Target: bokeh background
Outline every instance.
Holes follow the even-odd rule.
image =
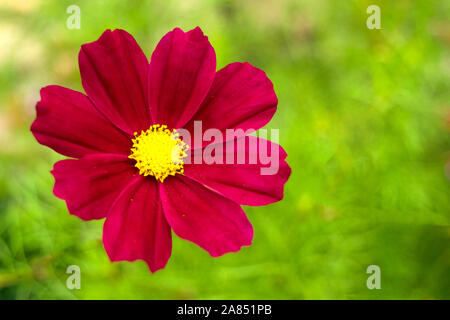
[[[0,299],[379,299],[450,299],[450,53],[450,2],[441,0],[353,1],[248,0],[80,1],[0,0]],[[165,33],[178,26],[186,31],[199,25],[208,36],[216,51],[219,68],[235,61],[247,61],[266,71],[273,82],[279,99],[278,111],[267,128],[280,128],[280,142],[287,151],[293,174],[286,185],[284,201],[267,206],[245,209],[255,229],[254,244],[236,253],[214,258],[195,245],[174,236],[173,254],[166,268],[152,275],[143,262],[110,263],[101,243],[102,221],[84,222],[68,214],[65,203],[52,195],[53,179],[49,171],[61,156],[37,143],[29,131],[41,86],[56,84],[82,91],[77,59],[80,45],[97,39],[105,29],[123,28],[133,34],[148,56]],[[381,267],[381,290],[369,290],[366,286],[366,267],[373,264]],[[368,30],[366,9],[372,3],[381,7],[381,30]],[[68,30],[66,8],[72,4],[81,7],[81,30]],[[66,268],[73,264],[81,267],[81,290],[68,290]]]

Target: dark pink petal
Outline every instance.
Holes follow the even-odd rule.
[[[80,159],[74,159],[62,160],[55,163],[52,173],[55,179],[54,194],[58,197],[65,200],[70,214],[74,215],[84,220],[99,219],[106,217],[109,208],[119,194],[131,181],[137,173],[131,161],[126,155],[110,154],[95,154],[88,155]]]
[[[238,129],[254,131],[262,127],[269,122],[275,112],[278,101],[274,91],[272,82],[267,78],[265,72],[247,63],[232,63],[217,72],[212,86],[196,115],[193,118],[186,127],[190,132],[193,132],[193,120],[201,120],[203,129],[215,128],[222,131],[225,139],[225,129]]]
[[[147,100],[148,60],[135,40],[130,34],[122,30],[106,30],[98,40],[82,46],[79,55],[79,63],[82,82],[84,89],[99,111],[118,127],[127,133],[132,134],[137,131],[148,129],[151,123]]]
[[[195,243],[207,251],[213,256],[219,256],[229,252],[239,251],[241,247],[251,245],[253,234],[253,230],[252,226],[241,207],[234,202],[221,196],[217,193],[190,179],[181,175],[177,175],[174,177],[170,177],[160,184],[160,190],[162,203],[165,215],[169,224],[177,235],[185,239]]]
[[[186,33],[177,28],[165,35],[160,41],[152,55],[150,63],[149,80],[149,104],[154,123],[166,125],[170,128],[178,128],[184,126],[196,112],[211,86],[213,81],[216,67],[215,51],[204,34],[199,27]]]
[[[41,89],[41,100],[36,104],[37,116],[31,127],[31,131],[39,143],[43,144],[64,155],[71,157],[80,157],[86,154],[103,152],[110,153],[119,153],[126,154],[130,152],[131,143],[130,139],[102,116],[98,112],[86,96],[82,93],[58,86],[48,86]]]
[[[148,265],[151,271],[154,272],[165,266],[171,254],[172,243],[171,238],[171,230],[164,216],[158,194],[158,189],[156,180],[138,176],[120,195],[111,207],[105,222],[103,230],[103,241],[105,249],[111,261],[118,261],[123,260],[134,261],[138,259],[144,260]]]
[[[281,146],[270,141],[252,136],[248,136],[234,141],[234,148],[226,148],[224,144],[220,144],[219,148],[225,152],[222,154],[218,154],[223,164],[214,163],[204,156],[202,164],[184,164],[184,174],[189,177],[217,191],[226,197],[242,205],[260,206],[279,201],[283,198],[283,193],[284,185],[290,176],[291,170],[285,160],[287,155]],[[244,160],[242,164],[238,163],[239,154],[243,155]],[[227,157],[234,160],[234,164],[226,164]],[[258,151],[265,145],[263,149],[268,151],[268,153]],[[255,159],[252,165],[249,159]],[[240,141],[246,141],[242,145]],[[267,154],[268,158],[262,157]]]

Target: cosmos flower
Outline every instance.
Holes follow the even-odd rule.
[[[226,129],[257,130],[269,122],[276,110],[277,100],[272,84],[264,72],[246,63],[233,63],[216,72],[216,58],[214,49],[199,27],[186,33],[176,28],[161,39],[149,61],[133,37],[123,30],[105,31],[97,41],[82,45],[79,55],[79,62],[82,84],[86,94],[55,85],[41,88],[41,100],[36,104],[37,116],[30,129],[37,141],[63,155],[74,158],[58,161],[51,172],[55,178],[54,195],[66,201],[69,213],[85,220],[106,218],[103,229],[103,242],[110,261],[144,259],[152,273],[165,266],[171,254],[172,246],[172,231],[180,237],[195,243],[215,257],[251,244],[254,231],[241,205],[265,205],[282,199],[284,185],[291,171],[285,160],[286,154],[280,146],[267,140],[247,135],[239,138],[248,142],[257,141],[277,154],[279,165],[277,173],[272,175],[262,175],[259,170],[265,165],[259,161],[254,164],[188,163],[185,158],[208,147],[208,143],[190,146],[178,134],[176,129],[184,128],[191,133],[196,120],[201,120],[203,129],[214,128],[224,133]],[[254,151],[245,145],[236,144],[233,148],[225,149],[223,156],[228,153],[233,157],[240,147],[247,157]],[[225,139],[214,143],[225,144]]]

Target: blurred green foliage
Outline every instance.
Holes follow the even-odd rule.
[[[278,0],[88,1],[24,1],[0,0],[0,298],[5,299],[148,299],[396,299],[450,299],[450,195],[450,54],[450,1],[406,1],[323,1]],[[274,83],[279,100],[278,112],[267,128],[280,128],[280,141],[288,152],[293,174],[286,185],[284,201],[264,207],[244,208],[255,228],[254,244],[236,253],[213,259],[196,245],[175,237],[172,257],[165,269],[151,275],[143,262],[110,263],[101,243],[102,221],[84,222],[68,214],[65,203],[52,195],[53,178],[49,172],[60,156],[35,141],[29,130],[40,88],[49,84],[58,84],[82,91],[76,56],[81,44],[96,40],[105,29],[123,28],[132,33],[149,57],[160,38],[176,26],[189,30],[199,25],[217,50],[218,68],[235,61],[247,61],[266,71]],[[72,264],[80,265],[82,274],[81,290],[67,290],[65,269]],[[66,7],[75,3],[81,7],[81,30],[68,30]],[[368,30],[366,7],[377,3],[381,9],[381,30]],[[381,266],[381,290],[368,290],[366,268],[372,264]]]

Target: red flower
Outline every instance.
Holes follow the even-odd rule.
[[[240,205],[263,205],[278,201],[283,198],[283,187],[290,174],[284,150],[275,143],[252,136],[243,137],[248,142],[256,141],[279,154],[279,169],[276,175],[261,175],[260,170],[264,164],[190,164],[182,162],[189,146],[168,129],[186,128],[192,133],[194,120],[202,120],[203,130],[214,127],[224,133],[226,129],[259,129],[269,121],[276,110],[277,100],[272,84],[264,72],[246,63],[233,63],[216,72],[216,61],[214,49],[198,27],[186,33],[177,28],[164,36],[152,55],[150,63],[132,36],[123,30],[105,31],[97,41],[82,46],[79,55],[79,62],[82,84],[87,95],[60,86],[48,86],[41,89],[41,99],[37,104],[37,118],[30,128],[37,141],[66,156],[76,158],[57,162],[52,172],[55,178],[54,195],[66,201],[70,213],[84,220],[106,218],[103,230],[103,243],[111,261],[143,259],[153,272],[165,266],[171,254],[171,230],[181,237],[197,244],[215,257],[251,244],[253,229]],[[254,153],[247,144],[223,151],[234,157],[239,148],[245,148],[248,157]],[[177,149],[177,161],[167,161],[169,149]],[[201,152],[207,145],[194,145],[192,153]]]

